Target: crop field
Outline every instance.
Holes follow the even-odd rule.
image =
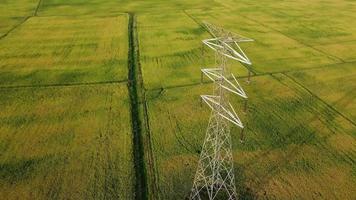
[[[264,0],[257,1],[241,0],[57,0],[0,0],[0,199],[133,199],[168,200],[185,199],[190,193],[211,110],[199,100],[201,94],[212,94],[213,84],[206,79],[201,81],[200,68],[215,67],[213,50],[202,46],[201,40],[212,37],[201,24],[206,21],[255,40],[241,45],[254,65],[246,67],[236,61],[228,60],[229,69],[237,78],[249,97],[247,113],[242,112],[244,103],[238,96],[231,95],[230,100],[245,126],[244,143],[240,141],[241,134],[238,127],[231,126],[232,143],[237,191],[240,199],[329,199],[356,200],[356,2],[351,0],[290,0],[286,1]],[[253,81],[246,83],[249,70]]]
[[[87,17],[79,17],[74,19],[66,17],[43,17],[31,18],[23,25],[17,29],[10,35],[3,39],[0,47],[1,69],[0,76],[2,85],[27,85],[60,84],[91,82],[97,82],[120,81],[127,79],[127,28],[127,17],[124,15],[116,17],[99,18]],[[117,29],[122,31],[113,31]]]
[[[38,1],[36,0],[20,0],[12,1],[2,0],[0,6],[0,21],[1,19],[0,28],[0,36],[1,38],[8,34],[8,32],[15,28],[19,25],[26,21],[28,17],[36,14],[37,10]]]
[[[347,186],[353,183],[352,172],[355,142],[353,138],[354,125],[342,118],[335,112],[309,94],[285,75],[257,77],[251,85],[244,85],[250,95],[249,114],[240,113],[244,121],[248,121],[248,138],[244,144],[239,143],[240,135],[238,129],[232,129],[236,172],[239,182],[239,189],[241,194],[275,198],[309,199],[316,197],[313,191],[318,191],[319,198],[326,198],[349,197],[354,188]],[[207,93],[206,86],[191,87],[167,90],[163,93],[153,92],[149,96],[150,115],[153,146],[157,161],[158,175],[163,199],[180,199],[190,192],[191,185],[188,181],[193,179],[198,153],[201,148],[203,138],[209,114],[197,99],[200,94]],[[333,175],[336,171],[347,178],[340,180],[337,185],[331,184],[329,188],[322,184],[333,179]],[[268,86],[262,90],[258,89],[260,84]],[[278,92],[278,96],[270,96],[270,92]],[[333,142],[340,142],[345,144],[338,146]],[[159,123],[165,119],[170,123]],[[233,102],[238,106],[238,100]]]
[[[125,85],[119,84],[117,85],[41,88],[1,90],[0,139],[1,161],[0,174],[0,196],[4,199],[88,199],[117,198],[130,199],[133,195],[133,179],[132,145],[129,112],[129,107]]]
[[[308,71],[292,72],[289,74],[292,78],[301,83],[309,90],[316,95],[331,105],[338,111],[339,111],[352,121],[356,120],[356,113],[354,112],[356,109],[356,105],[352,102],[356,99],[355,87],[355,75],[356,71],[352,63],[347,63],[338,66],[340,67],[331,67],[326,70],[321,68],[322,69],[315,69]]]

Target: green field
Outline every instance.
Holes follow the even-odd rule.
[[[211,37],[201,23],[207,21],[255,40],[241,45],[253,63],[251,84],[246,83],[248,68],[234,61],[229,61],[230,70],[236,75],[249,97],[247,115],[242,112],[243,101],[232,94],[229,98],[246,127],[244,144],[240,142],[240,130],[235,127],[231,129],[237,191],[240,199],[356,199],[356,46],[356,1],[346,0],[275,1],[271,0],[252,1],[244,0],[136,0],[0,0],[0,199],[185,199],[190,192],[210,113],[209,107],[200,103],[199,95],[212,93],[213,86],[210,82],[201,83],[200,67],[214,67],[214,52],[202,46],[201,40]]]
[[[0,37],[2,37],[7,34],[12,30],[19,26],[27,20],[29,16],[32,16],[36,14],[37,10],[38,1],[36,0],[20,0],[12,1],[2,0],[0,6],[0,18],[1,22],[0,27]]]
[[[32,18],[1,41],[0,52],[1,63],[0,82],[3,85],[28,85],[61,84],[91,82],[97,82],[120,81],[127,79],[127,18],[124,14],[116,17],[97,18],[91,17],[78,17],[74,18],[64,17],[36,17]]]
[[[133,195],[133,179],[132,145],[129,112],[129,107],[125,85],[119,84],[114,85],[62,87],[8,89],[1,89],[0,138],[1,162],[0,175],[1,179],[0,192],[1,199],[88,199],[117,198],[130,199]]]
[[[352,163],[355,156],[354,147],[355,143],[354,136],[355,127],[332,110],[284,75],[257,77],[251,85],[245,85],[250,95],[251,100],[249,105],[250,113],[246,116],[242,114],[244,121],[248,121],[248,134],[246,143],[241,144],[239,140],[240,136],[238,129],[232,129],[233,138],[236,172],[239,182],[240,194],[245,194],[248,187],[252,195],[264,196],[285,199],[313,199],[313,191],[318,191],[321,198],[335,198],[340,197],[349,198],[353,191],[352,184],[354,180],[352,176],[341,180],[335,185],[324,186],[323,183],[332,179],[332,172],[336,172],[346,177],[354,173]],[[150,115],[152,131],[152,140],[157,162],[158,173],[163,199],[181,199],[188,193],[191,187],[188,183],[193,177],[200,148],[209,114],[205,106],[201,107],[198,98],[199,94],[207,93],[206,86],[196,86],[187,88],[171,89],[158,96],[156,91],[150,95]],[[259,85],[269,85],[263,90],[259,90]],[[278,96],[269,96],[273,92],[277,92]],[[165,119],[169,120],[168,123],[159,123]],[[239,103],[235,98],[235,106]],[[299,187],[305,184],[305,188]]]

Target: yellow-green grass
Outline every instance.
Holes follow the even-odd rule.
[[[127,79],[127,11],[136,14],[141,66],[147,91],[152,144],[158,177],[159,195],[164,199],[182,199],[189,194],[209,116],[208,106],[200,106],[199,94],[211,94],[211,84],[176,88],[175,86],[194,85],[200,82],[200,68],[213,66],[213,52],[205,48],[206,62],[201,61],[201,40],[211,36],[197,23],[205,20],[256,40],[242,46],[253,63],[253,71],[260,74],[284,71],[289,73],[255,77],[250,85],[242,84],[250,98],[250,110],[248,115],[239,114],[247,127],[245,144],[239,142],[239,128],[232,129],[237,187],[240,197],[254,197],[270,199],[356,199],[354,186],[356,181],[355,156],[356,149],[355,128],[345,117],[355,120],[354,94],[355,28],[355,2],[346,0],[279,1],[269,0],[254,1],[244,0],[197,0],[191,1],[141,0],[137,1],[117,0],[42,0],[36,17],[31,18],[0,40],[0,197],[6,199],[131,199],[134,195],[132,150],[128,96],[124,85],[81,85],[85,83],[121,81]],[[39,1],[18,0],[0,2],[0,36],[33,14]],[[3,89],[9,86],[22,86],[74,84],[80,86]],[[238,76],[246,76],[246,69],[235,62],[230,62],[232,71]],[[240,112],[241,102],[234,97],[231,102]],[[296,71],[306,68],[319,68],[314,70]],[[350,64],[335,65],[343,62]],[[147,160],[146,167],[151,167]]]
[[[155,88],[168,87],[199,83],[201,78],[200,73],[200,68],[216,67],[214,64],[214,51],[205,46],[202,50],[202,40],[207,39],[212,37],[206,31],[203,27],[198,24],[184,12],[173,13],[151,14],[138,15],[138,31],[140,50],[140,59],[145,87],[150,89]],[[238,75],[246,75],[248,70],[235,61],[231,61],[231,71]],[[204,60],[201,56],[204,55]]]
[[[118,5],[118,1],[106,0],[72,0],[68,1],[64,0],[44,0],[40,8],[39,12],[41,16],[60,16],[67,15],[65,16],[72,15],[70,16],[83,15],[105,16],[116,15],[118,12],[113,12],[123,7],[119,3]]]
[[[44,16],[57,15],[89,15],[102,16],[115,15],[119,13],[125,12],[142,13],[160,13],[163,11],[167,13],[174,12],[179,12],[182,10],[192,8],[200,8],[209,9],[213,6],[220,7],[221,5],[212,0],[193,0],[195,1],[187,0],[178,1],[156,0],[151,1],[141,0],[132,1],[126,0],[59,0],[44,0],[39,10],[40,15]]]
[[[231,98],[233,104],[247,127],[244,145],[240,143],[239,129],[234,126],[231,130],[233,144],[236,180],[238,192],[241,198],[253,197],[275,199],[306,199],[317,198],[354,199],[355,190],[352,186],[355,181],[355,171],[354,160],[356,149],[356,130],[354,126],[286,76],[280,74],[272,76],[262,76],[254,78],[250,86],[242,82],[250,98],[249,103],[249,112],[245,116],[241,111],[242,103],[237,96]],[[148,95],[149,117],[153,147],[159,181],[161,199],[182,199],[188,195],[191,187],[209,116],[209,109],[206,105],[200,106],[199,95],[211,93],[211,84],[206,85],[150,91]]]
[[[0,37],[7,33],[7,32],[20,23],[27,17],[33,15],[37,6],[38,2],[38,0],[18,0],[14,1],[10,0],[1,0],[0,3]]]
[[[356,41],[352,41],[338,42],[336,41],[335,43],[329,44],[318,45],[314,46],[316,48],[328,53],[329,54],[333,56],[335,56],[341,59],[345,62],[355,62],[356,60],[355,50],[356,48]]]
[[[344,114],[354,122],[356,122],[356,76],[355,63],[348,63],[346,64],[335,65],[325,68],[316,69],[305,71],[293,72],[286,74],[289,75],[299,83],[308,88],[311,92],[339,111]]]
[[[335,44],[339,42],[350,41],[354,41],[356,36],[355,29],[356,22],[353,20],[356,9],[356,5],[354,1],[342,0],[311,0],[313,1],[305,0],[277,1],[271,0],[262,0],[257,3],[246,0],[217,0],[217,2],[248,18],[266,26],[273,28],[287,35],[308,45],[327,44]]]
[[[127,89],[125,84],[112,84],[110,85],[81,86],[15,89],[5,90],[1,88],[0,107],[0,193],[1,199],[133,199],[133,184],[132,137],[130,125],[129,103]]]
[[[60,84],[94,82],[120,81],[127,79],[127,54],[128,50],[127,33],[127,15],[121,15],[116,17],[97,18],[93,17],[36,17],[32,18],[5,38],[0,41],[0,83],[2,86],[15,85],[27,85]]]
[[[356,23],[354,19],[354,14],[356,11],[356,5],[354,1],[340,0],[329,0],[325,1],[317,0],[309,1],[305,0],[301,1],[281,1],[277,2],[269,0],[259,1],[258,4],[243,0],[224,1],[219,2],[232,10],[232,13],[237,13],[242,16],[245,20],[250,20],[276,31],[298,42],[314,49],[339,61],[354,61],[356,57],[352,50],[356,48]]]
[[[214,9],[207,11],[198,9],[188,10],[187,12],[199,21],[207,21],[217,25],[219,25],[226,29],[253,39],[256,41],[241,45],[244,50],[253,63],[252,68],[257,74],[269,72],[276,72],[307,68],[341,62],[339,59],[332,56],[332,52],[328,53],[321,52],[317,49],[301,42],[286,34],[277,30],[270,26],[270,24],[264,25],[252,18],[247,18],[233,8],[229,8],[221,9]],[[289,24],[285,22],[284,26],[294,26]]]

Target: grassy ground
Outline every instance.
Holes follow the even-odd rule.
[[[133,195],[133,174],[132,145],[129,112],[128,96],[125,84],[61,87],[13,89],[1,89],[0,136],[0,196],[4,199],[113,199],[131,199]]]
[[[152,199],[182,199],[189,194],[208,121],[209,109],[199,101],[199,95],[212,93],[212,85],[208,83],[200,85],[200,68],[214,66],[214,54],[208,49],[201,49],[201,40],[211,36],[200,26],[203,19],[256,40],[242,46],[252,61],[253,83],[245,85],[246,68],[238,63],[229,62],[232,72],[239,77],[249,97],[249,114],[241,114],[242,102],[235,97],[230,99],[247,127],[245,144],[239,142],[239,129],[232,127],[233,148],[237,189],[241,199],[355,199],[355,157],[356,147],[355,68],[356,26],[355,21],[356,5],[354,1],[342,0],[281,1],[263,0],[256,2],[245,0],[174,1],[156,0],[145,1],[109,0],[18,0],[12,1],[0,0],[0,196],[9,199],[139,199],[145,195],[134,195],[141,190],[137,186],[137,164],[145,161],[148,191],[157,193],[147,195]],[[134,130],[130,128],[135,122],[142,123],[144,153],[137,151],[139,143],[132,143]],[[136,17],[137,22],[129,35],[127,12]],[[129,78],[128,62],[129,51],[136,66]],[[131,98],[134,90],[138,93],[134,104]],[[130,51],[128,35],[133,37]],[[129,111],[135,109],[136,115]]]
[[[244,16],[238,11],[226,8],[227,11],[232,14],[226,15],[220,10],[212,10],[208,12],[201,10],[188,10],[187,12],[195,18],[200,21],[204,20],[212,23],[219,24],[225,27],[229,30],[233,31],[254,39],[254,43],[243,44],[243,47],[250,58],[254,63],[253,70],[258,74],[269,72],[275,72],[289,70],[301,69],[314,67],[320,65],[335,63],[339,62],[338,59],[334,58],[311,47],[305,45],[299,41],[276,29],[270,24],[278,24],[281,22],[275,22],[264,24],[260,21],[256,21],[255,18],[248,18]]]
[[[36,0],[18,0],[14,1],[2,0],[0,3],[0,38],[4,36],[15,27],[25,21],[27,17],[32,16],[36,13],[36,9],[38,5],[38,1]]]
[[[102,17],[86,16],[71,17],[61,16],[34,16],[19,24],[7,35],[0,39],[0,88],[1,92],[0,103],[0,195],[2,199],[134,199],[134,169],[129,97],[126,84],[128,71],[127,64],[128,40],[127,15],[122,13],[115,16]],[[8,5],[12,10],[15,6]]]
[[[356,108],[355,101],[356,95],[354,91],[356,90],[356,75],[355,64],[351,63],[341,64],[343,65],[332,66],[326,69],[321,68],[308,71],[293,72],[286,74],[289,75],[299,83],[300,83],[304,86],[314,94],[343,114],[352,121],[356,123]]]
[[[179,11],[193,7],[196,8],[201,8],[208,9],[212,6],[220,7],[221,5],[212,0],[196,0],[192,1],[188,0],[178,1],[154,0],[154,1],[139,0],[135,1],[121,0],[113,1],[115,0],[91,0],[87,1],[81,0],[72,0],[68,1],[64,0],[43,0],[42,6],[39,10],[40,15],[46,16],[49,15],[90,15],[101,16],[116,15],[123,12],[148,13],[153,13],[162,12],[162,10],[167,13]]]
[[[29,19],[25,24],[15,30],[8,36],[1,41],[0,50],[0,85],[26,85],[61,84],[90,82],[121,81],[127,79],[127,69],[126,65],[127,61],[127,17],[123,15],[116,17],[99,18],[89,17],[78,17],[74,18],[64,17],[38,17]]]
[[[262,198],[293,199],[329,198],[352,199],[355,191],[351,186],[355,179],[354,175],[355,139],[355,126],[283,74],[272,76],[257,77],[251,85],[244,85],[250,95],[249,112],[247,116],[240,112],[244,122],[248,122],[246,134],[246,142],[242,145],[239,140],[240,136],[237,128],[232,129],[234,152],[238,189],[241,197],[253,196]],[[208,108],[200,105],[199,94],[206,94],[211,85],[191,87],[152,91],[149,96],[149,106],[153,146],[156,159],[162,199],[180,199],[189,193],[196,165],[209,115]],[[337,182],[324,185],[325,182],[329,182],[336,176],[343,176]],[[242,105],[236,98],[231,98],[236,108]],[[260,90],[260,85],[264,85],[264,90]]]
[[[201,147],[209,115],[207,107],[200,108],[199,95],[211,93],[207,85],[197,86],[200,79],[199,68],[204,64],[212,66],[213,54],[207,55],[205,62],[201,60],[200,44],[196,43],[196,39],[207,38],[206,34],[199,31],[199,23],[205,20],[254,39],[253,43],[242,45],[254,64],[253,71],[257,76],[252,84],[245,87],[250,97],[250,114],[241,118],[248,126],[246,143],[242,145],[239,141],[239,129],[232,129],[237,181],[239,194],[244,198],[291,199],[353,199],[355,191],[351,186],[355,181],[355,136],[354,101],[353,94],[355,78],[355,56],[352,52],[355,38],[352,28],[348,29],[348,23],[355,24],[349,19],[355,7],[350,2],[332,1],[314,1],[305,3],[295,1],[287,2],[262,1],[257,4],[245,1],[218,1],[223,8],[219,7],[210,9],[192,8],[179,12],[140,15],[141,23],[140,30],[141,60],[148,97],[149,117],[154,155],[156,161],[159,190],[159,196],[163,199],[181,199],[188,196],[194,174],[199,151]],[[246,76],[241,65],[230,63],[233,72],[239,76]],[[343,10],[342,14],[330,20],[325,19],[332,9]],[[242,102],[233,102],[240,111]],[[321,11],[315,15],[315,10]]]
[[[141,56],[140,59],[142,66],[144,79],[146,88],[156,88],[187,84],[200,81],[199,67],[197,66],[201,65],[201,40],[204,38],[209,36],[205,30],[188,17],[182,12],[172,13],[139,15],[138,17],[139,27],[138,25],[139,32]],[[179,22],[175,21],[179,18]]]

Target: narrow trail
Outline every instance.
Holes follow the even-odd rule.
[[[129,44],[128,55],[128,88],[130,101],[131,121],[133,136],[133,153],[135,177],[135,200],[147,200],[147,179],[145,169],[144,150],[142,132],[142,122],[140,118],[140,100],[139,89],[138,73],[138,68],[136,54],[137,47],[135,43],[135,16],[133,13],[129,13],[128,30],[128,40]]]

